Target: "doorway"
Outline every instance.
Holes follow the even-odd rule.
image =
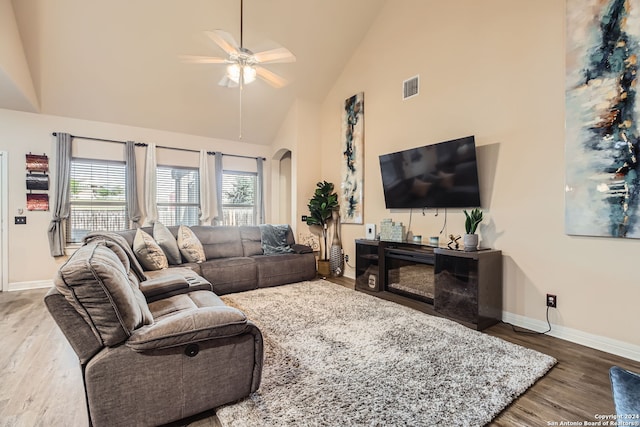
[[[279,192],[280,196],[279,201],[279,222],[285,224],[292,224],[291,211],[291,189],[292,185],[291,180],[291,151],[286,151],[279,160]]]

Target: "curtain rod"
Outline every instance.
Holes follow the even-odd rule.
[[[99,138],[70,135],[73,138],[77,138],[105,142],[117,143],[122,144],[126,144],[126,142],[124,141],[105,139]],[[199,150],[183,148],[179,147],[172,147],[156,145],[157,149],[158,148],[174,150],[190,152],[199,153]],[[224,156],[238,157],[239,158],[256,159],[260,158],[266,162],[266,157],[256,157],[232,154],[228,154],[220,153]],[[134,146],[143,147],[149,146],[145,143],[136,142]],[[207,155],[214,155],[217,153],[212,151],[207,151]],[[52,135],[57,137],[57,132],[53,132]]]

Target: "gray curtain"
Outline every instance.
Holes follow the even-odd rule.
[[[216,203],[216,212],[212,213],[216,221],[217,225],[224,225],[224,219],[222,199],[223,172],[223,167],[222,162],[223,158],[223,154],[217,151],[214,156],[215,156],[215,185],[216,189],[215,193]]]
[[[70,181],[71,155],[71,135],[66,133],[57,133],[56,148],[56,156],[54,205],[52,211],[52,218],[48,230],[48,235],[50,248],[50,252],[53,257],[64,256],[64,247],[66,242],[63,222],[69,217]]]
[[[126,178],[126,198],[128,218],[131,224],[135,228],[140,228],[141,211],[138,200],[137,185],[137,175],[135,149],[135,141],[127,141],[125,145]]]
[[[256,158],[257,166],[257,192],[256,196],[257,212],[257,224],[263,224],[265,220],[264,192],[264,177],[263,168],[264,160],[261,156]]]

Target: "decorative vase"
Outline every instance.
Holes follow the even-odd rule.
[[[332,213],[332,217],[334,226],[334,230],[332,244],[330,250],[330,270],[332,276],[342,276],[344,271],[344,264],[343,249],[341,243],[339,231],[340,227],[340,216],[338,210],[334,210]]]
[[[479,240],[479,236],[476,234],[464,234],[463,238],[463,242],[464,250],[467,251],[476,251],[478,247]]]

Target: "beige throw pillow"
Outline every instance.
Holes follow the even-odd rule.
[[[169,264],[174,265],[178,265],[182,263],[181,255],[176,239],[168,228],[163,224],[159,222],[156,222],[153,227],[153,237],[158,245],[162,248],[167,258]]]
[[[155,241],[152,236],[145,232],[141,229],[137,229],[133,244],[133,250],[138,260],[146,270],[156,270],[168,268],[168,263],[167,258],[159,245]]]
[[[177,241],[179,249],[184,258],[189,262],[196,263],[200,263],[206,260],[202,244],[189,227],[181,225],[178,231]]]

